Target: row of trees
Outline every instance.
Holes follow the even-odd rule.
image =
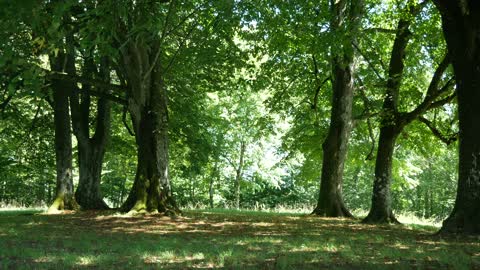
[[[101,190],[108,186],[110,201],[125,211],[179,213],[178,202],[195,203],[195,192],[203,191],[210,206],[214,207],[215,195],[221,194],[237,207],[248,198],[255,202],[277,193],[278,202],[290,203],[288,194],[294,194],[293,202],[310,202],[313,196],[310,182],[321,179],[315,215],[352,217],[347,205],[368,205],[365,195],[372,194],[369,214],[363,221],[370,223],[398,222],[392,208],[403,204],[391,194],[394,184],[396,159],[411,163],[416,153],[425,152],[423,171],[415,177],[429,179],[411,186],[399,196],[410,202],[411,209],[420,209],[427,216],[452,193],[451,182],[432,181],[441,174],[450,176],[456,171],[446,166],[439,170],[428,156],[441,152],[452,161],[451,150],[439,150],[438,143],[430,141],[431,135],[448,145],[459,139],[459,176],[455,208],[442,227],[444,232],[479,233],[480,215],[480,183],[476,161],[479,154],[478,129],[475,125],[479,63],[479,6],[472,1],[363,1],[343,0],[327,3],[276,1],[92,1],[27,1],[2,6],[2,79],[4,96],[1,106],[3,120],[12,130],[2,132],[2,140],[17,137],[26,129],[30,144],[41,150],[31,151],[24,147],[12,146],[2,148],[4,166],[12,168],[20,163],[32,165],[41,196],[53,199],[49,211],[65,209],[108,209]],[[56,157],[56,172],[49,170],[48,161],[32,152]],[[78,165],[78,185],[74,191],[74,159]],[[56,193],[52,194],[49,178],[56,174]],[[220,180],[231,174],[231,186],[226,189]],[[373,178],[373,192],[365,192],[368,181]],[[240,194],[246,183],[250,183],[249,193]],[[410,148],[399,154],[398,145]],[[431,192],[439,187],[446,195]],[[6,194],[7,184],[2,184],[2,194]],[[360,185],[364,195],[358,196]],[[54,130],[54,139],[47,131]],[[34,119],[29,127],[27,119]]]

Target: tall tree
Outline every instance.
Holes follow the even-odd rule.
[[[332,80],[333,96],[329,130],[326,138],[322,145],[323,149],[323,157],[320,190],[317,205],[313,212],[315,215],[335,217],[353,217],[347,209],[343,201],[342,194],[343,171],[347,153],[347,145],[352,126],[352,109],[354,86],[354,75],[355,71],[354,60],[355,55],[353,45],[359,32],[363,10],[363,1],[345,0],[335,1],[331,0],[330,3],[331,14],[330,29],[334,38],[331,41],[331,50]]]
[[[386,91],[381,114],[380,132],[375,167],[375,174],[372,197],[372,204],[369,213],[363,222],[368,223],[399,223],[394,215],[391,207],[392,203],[391,198],[392,168],[395,147],[397,139],[406,126],[426,112],[427,110],[439,107],[450,101],[455,97],[454,93],[441,100],[435,100],[439,97],[450,93],[452,81],[443,82],[444,75],[450,63],[450,59],[447,53],[436,69],[432,78],[424,99],[416,108],[409,112],[401,112],[399,109],[400,91],[404,77],[406,50],[412,36],[410,28],[416,17],[427,3],[426,1],[416,5],[415,1],[411,1],[407,3],[405,15],[400,18],[396,31],[395,38],[391,52]]]
[[[115,45],[111,53],[119,79],[126,86],[127,106],[131,119],[137,146],[137,171],[133,188],[122,208],[127,211],[136,212],[153,212],[174,213],[178,211],[171,188],[169,173],[169,132],[170,128],[169,111],[169,101],[191,90],[194,80],[189,81],[189,76],[199,79],[216,69],[209,70],[201,67],[220,65],[228,70],[228,60],[214,61],[216,55],[232,44],[229,24],[233,9],[233,1],[205,1],[179,1],[174,0],[161,2],[139,1],[106,1],[99,4],[89,17],[91,30],[95,31],[99,13],[109,15],[99,23],[108,24],[107,28],[114,29],[114,34],[110,36],[110,42]],[[204,50],[201,54],[198,50]]]
[[[175,214],[178,210],[171,190],[169,173],[168,126],[168,98],[164,75],[169,63],[164,63],[160,54],[164,53],[163,40],[167,29],[165,24],[161,35],[149,35],[149,23],[155,23],[155,17],[160,15],[164,9],[163,4],[130,1],[125,3],[109,3],[116,6],[116,33],[123,44],[119,44],[119,59],[121,76],[126,79],[128,104],[128,108],[131,118],[137,146],[137,170],[134,185],[127,199],[122,208],[133,212],[158,212]],[[171,1],[167,13],[163,16],[167,21],[174,11],[175,1]],[[122,7],[128,10],[124,18],[119,14]],[[128,36],[134,34],[134,39]]]
[[[91,85],[83,85],[81,94],[77,91],[71,93],[70,101],[73,131],[77,139],[78,147],[79,182],[75,193],[75,197],[77,201],[83,209],[107,209],[108,205],[103,200],[100,188],[102,168],[106,147],[110,132],[110,113],[111,102],[104,98],[99,98],[96,105],[95,130],[93,136],[90,135],[90,115],[92,107],[90,93]],[[109,82],[109,75],[110,71],[107,58],[103,57],[99,70],[93,61],[93,56],[87,56],[84,65],[84,69],[83,76]],[[107,90],[99,89],[100,93]]]
[[[75,210],[79,208],[74,196],[73,177],[72,151],[71,128],[70,122],[69,103],[68,99],[69,93],[72,89],[72,83],[55,79],[51,82],[53,94],[54,126],[55,126],[55,142],[56,164],[56,192],[55,199],[49,208],[47,212],[53,212],[66,209]],[[56,56],[50,56],[50,63],[52,71],[64,72],[66,56],[65,52],[61,52]]]
[[[480,157],[480,128],[478,121],[480,114],[480,2],[473,0],[433,0],[441,15],[443,30],[449,53],[451,57],[456,80],[456,87],[458,94],[459,128],[459,165],[458,186],[454,209],[448,218],[444,221],[441,232],[448,233],[480,234],[480,167],[479,163]]]

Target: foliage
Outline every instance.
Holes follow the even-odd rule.
[[[46,69],[48,56],[65,49],[63,39],[66,33],[74,33],[78,61],[92,51],[95,58],[104,57],[118,60],[119,39],[116,32],[116,19],[139,21],[128,33],[129,40],[149,32],[145,38],[158,38],[166,28],[160,60],[168,66],[164,75],[169,95],[170,162],[173,191],[180,205],[209,205],[211,184],[215,208],[233,205],[235,170],[238,165],[241,141],[246,142],[247,148],[241,183],[241,206],[247,208],[305,204],[313,205],[317,197],[322,158],[322,142],[328,130],[331,94],[329,44],[342,41],[328,31],[330,14],[327,1],[173,1],[172,5],[159,1],[149,8],[149,1],[103,1],[94,8],[86,8],[97,1],[3,1],[0,7],[0,71],[0,202],[27,205],[48,203],[54,191],[54,163],[52,113],[48,105],[51,93]],[[353,113],[357,118],[349,146],[343,191],[346,203],[350,208],[369,209],[373,176],[372,148],[376,147],[387,65],[396,23],[403,16],[406,2],[370,0],[365,2],[367,11],[357,46],[357,78]],[[457,160],[456,145],[444,147],[422,123],[414,123],[403,132],[399,141],[394,164],[393,207],[396,211],[443,219],[451,210],[454,198]],[[443,56],[445,45],[441,33],[439,16],[432,4],[428,4],[411,27],[412,37],[406,57],[406,70],[400,96],[400,111],[409,111],[422,100],[435,66]],[[113,105],[112,137],[107,148],[102,177],[102,193],[112,207],[118,207],[126,198],[134,180],[136,161],[135,139],[127,131],[123,122],[124,106]],[[425,115],[443,133],[451,135],[457,130],[456,103],[434,110]],[[112,83],[119,85],[126,82],[115,73],[120,63],[113,61]],[[143,13],[129,13],[136,4],[143,9]],[[124,98],[123,93],[113,91],[114,96]],[[70,16],[72,23],[65,23],[64,19]]]

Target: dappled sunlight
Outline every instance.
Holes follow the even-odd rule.
[[[325,268],[332,264],[344,269],[383,266],[414,268],[423,265],[434,265],[447,266],[453,255],[456,259],[456,264],[466,261],[479,260],[480,246],[472,239],[443,239],[424,232],[402,226],[377,226],[361,224],[358,220],[322,218],[308,216],[266,215],[261,216],[243,215],[239,212],[231,215],[219,214],[187,213],[183,216],[171,218],[159,215],[133,216],[123,216],[108,212],[79,212],[74,214],[18,216],[10,218],[0,219],[0,258],[8,258],[9,262],[17,260],[20,250],[30,265],[46,266],[60,264],[70,268],[94,268],[108,265],[114,268],[124,268],[135,265],[142,265],[163,268],[236,268],[240,265],[253,268]]]
[[[50,257],[44,256],[45,257],[41,257],[33,259],[33,262],[38,263],[47,263],[55,261]]]
[[[87,266],[94,265],[96,260],[97,259],[93,256],[81,256],[77,258],[77,263],[75,264],[82,266]]]

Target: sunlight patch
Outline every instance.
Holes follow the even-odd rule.
[[[291,249],[291,252],[313,252],[320,251],[320,249],[318,248],[316,248],[304,245],[303,243],[300,247],[295,247]]]
[[[256,223],[252,223],[253,226],[262,227],[271,227],[275,225],[272,223],[262,222],[258,222]]]
[[[53,259],[49,257],[44,256],[44,257],[35,258],[34,261],[36,263],[48,263],[53,261]]]
[[[95,261],[95,257],[93,256],[80,256],[79,258],[78,256],[77,263],[75,264],[85,266],[93,265]]]

